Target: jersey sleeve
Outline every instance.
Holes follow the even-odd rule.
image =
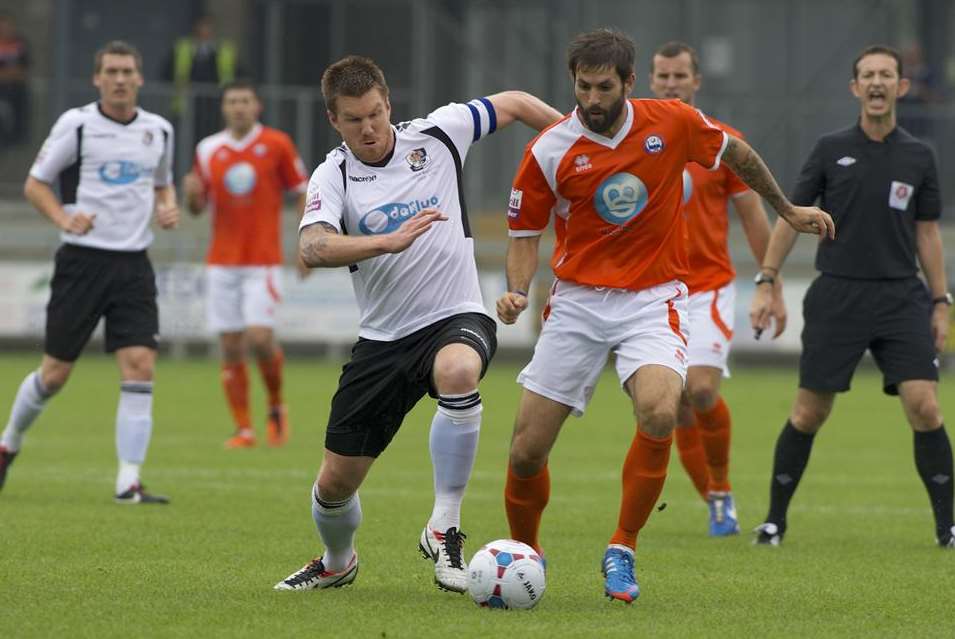
[[[344,214],[344,196],[343,175],[333,157],[329,157],[313,173],[308,183],[305,208],[299,227],[300,231],[307,226],[321,222],[325,222],[338,229],[344,230],[343,224]]]
[[[916,201],[915,219],[922,221],[932,221],[940,219],[942,206],[935,156],[931,149],[925,149],[928,156],[926,169],[922,182],[918,187]]]
[[[723,165],[726,175],[726,192],[729,197],[736,197],[742,195],[751,191],[750,187],[744,182],[731,170],[727,166]],[[745,138],[739,131],[726,131],[741,140],[745,140]]]
[[[51,184],[55,182],[61,172],[79,160],[78,155],[82,133],[82,121],[68,112],[61,116],[53,126],[49,135],[42,146],[29,172],[30,176],[45,183]]]
[[[818,140],[803,165],[797,178],[792,194],[792,204],[799,206],[810,206],[814,204],[825,188],[824,159],[824,146],[822,140]]]
[[[465,104],[452,103],[439,108],[428,115],[427,119],[435,124],[449,136],[463,159],[472,144],[493,133],[497,127],[497,115],[493,105],[487,97],[472,100]]]
[[[722,155],[728,143],[728,137],[726,133],[707,119],[701,111],[678,102],[687,128],[688,141],[687,148],[687,160],[694,162],[711,171],[719,168]]]
[[[556,197],[547,180],[530,146],[526,151],[513,183],[509,201],[507,216],[510,237],[523,237],[540,235],[548,226],[553,208],[556,204]]]
[[[285,136],[282,139],[282,151],[279,160],[279,172],[283,185],[286,190],[294,191],[299,193],[306,192],[309,179],[303,162],[300,157],[294,144],[289,137]]]
[[[165,187],[173,184],[173,165],[174,143],[174,132],[172,127],[168,122],[164,122],[161,127],[163,148],[162,156],[154,172],[154,186],[160,188]]]

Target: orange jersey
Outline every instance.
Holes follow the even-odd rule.
[[[589,131],[580,121],[576,111],[549,127],[528,145],[513,185],[508,212],[509,233],[513,237],[541,234],[554,213],[556,240],[551,265],[558,278],[586,285],[641,290],[675,279],[682,280],[688,276],[687,227],[682,204],[684,166],[692,161],[711,169],[718,168],[728,137],[697,110],[678,101],[631,99],[626,102],[626,121],[612,140]]]
[[[729,228],[728,205],[729,200],[750,191],[749,187],[726,166],[720,166],[716,171],[709,171],[694,163],[688,163],[684,175],[684,203],[689,232],[689,274],[684,280],[691,294],[695,292],[717,290],[735,279],[735,272],[728,248],[728,232]],[[720,128],[730,135],[742,139],[742,133],[713,118],[708,117],[711,124]]]
[[[281,131],[258,124],[242,139],[237,141],[225,130],[201,140],[197,147],[193,170],[201,178],[212,207],[212,238],[207,257],[208,264],[232,266],[271,265],[283,262],[280,235],[283,192],[289,189],[304,193],[308,178],[303,164],[291,139]]]

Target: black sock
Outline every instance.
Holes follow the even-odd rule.
[[[780,533],[785,532],[787,510],[809,459],[815,435],[798,431],[788,419],[777,440],[775,451],[770,494],[771,502],[766,521],[778,525]]]
[[[914,448],[916,468],[928,492],[936,524],[936,535],[938,539],[945,540],[949,537],[953,523],[953,457],[950,441],[943,424],[938,430],[923,432],[914,431]]]

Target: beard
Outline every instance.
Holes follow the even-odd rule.
[[[626,98],[622,95],[619,100],[613,104],[606,110],[596,107],[586,108],[578,102],[578,106],[582,118],[587,127],[595,133],[601,134],[607,131],[616,121],[623,110]],[[599,111],[599,113],[591,113],[591,109]]]

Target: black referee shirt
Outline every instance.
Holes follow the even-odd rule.
[[[836,240],[823,239],[818,248],[815,265],[823,273],[844,277],[866,279],[890,279],[910,277],[917,273],[915,231],[916,221],[936,220],[940,217],[941,201],[934,155],[928,146],[898,126],[881,142],[870,140],[858,124],[824,135],[818,139],[797,180],[792,199],[795,205],[809,206],[820,200],[819,206],[832,215],[836,226]]]

